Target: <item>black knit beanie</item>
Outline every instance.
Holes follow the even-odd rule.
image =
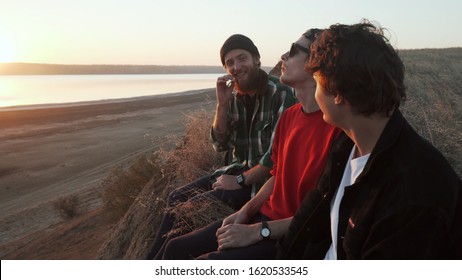
[[[235,34],[231,36],[230,36],[224,43],[220,51],[220,56],[222,64],[225,65],[224,56],[230,51],[236,49],[243,49],[248,51],[253,54],[258,55],[256,56],[260,57],[259,51],[252,41],[247,37],[243,35],[239,34]]]

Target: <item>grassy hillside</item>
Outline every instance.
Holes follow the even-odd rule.
[[[404,114],[417,131],[441,151],[451,164],[458,174],[462,177],[462,48],[454,48],[450,49],[440,49],[406,50],[399,53],[403,60],[406,68],[406,81],[408,100],[402,108]]]

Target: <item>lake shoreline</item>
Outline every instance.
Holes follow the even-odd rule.
[[[121,75],[117,74],[93,75],[12,75],[0,75],[0,89],[2,96],[0,103],[0,110],[15,110],[39,107],[47,107],[66,106],[69,102],[73,105],[84,105],[93,102],[101,103],[114,101],[120,99],[138,98],[181,93],[208,88],[214,88],[218,77],[223,75],[220,73],[200,74],[153,74]]]
[[[70,102],[58,103],[54,103],[34,104],[22,105],[8,106],[0,107],[0,112],[25,110],[44,109],[56,108],[71,107],[85,106],[90,105],[97,105],[117,103],[125,102],[129,102],[159,99],[173,97],[193,95],[197,95],[202,93],[204,91],[208,91],[215,88],[208,88],[204,89],[196,90],[191,90],[179,92],[168,93],[148,95],[144,96],[139,96],[120,98],[115,98],[95,100],[83,101]]]

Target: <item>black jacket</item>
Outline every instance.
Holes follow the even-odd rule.
[[[337,259],[462,259],[462,184],[460,179],[440,152],[415,132],[398,110],[390,119],[372,152],[366,165],[354,184],[346,188],[339,210],[338,242]],[[330,224],[330,203],[340,183],[353,143],[343,132],[334,143],[326,168],[318,183],[317,188],[308,194],[294,217],[287,235],[279,244],[278,253],[279,258],[294,259],[323,259],[331,243]]]

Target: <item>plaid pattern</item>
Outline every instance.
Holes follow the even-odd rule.
[[[211,135],[215,150],[218,152],[233,150],[233,156],[232,163],[217,170],[212,174],[211,179],[213,183],[217,178],[223,174],[239,174],[244,170],[251,168],[259,164],[271,168],[273,164],[271,160],[271,147],[277,122],[284,111],[297,102],[294,92],[291,88],[280,83],[278,78],[273,76],[268,76],[268,86],[267,91],[258,95],[255,105],[250,130],[247,128],[246,117],[247,113],[245,108],[243,96],[233,92],[234,96],[228,106],[228,128],[230,128],[224,141],[220,142],[215,138],[212,130]],[[253,195],[260,189],[261,185],[253,185]]]

